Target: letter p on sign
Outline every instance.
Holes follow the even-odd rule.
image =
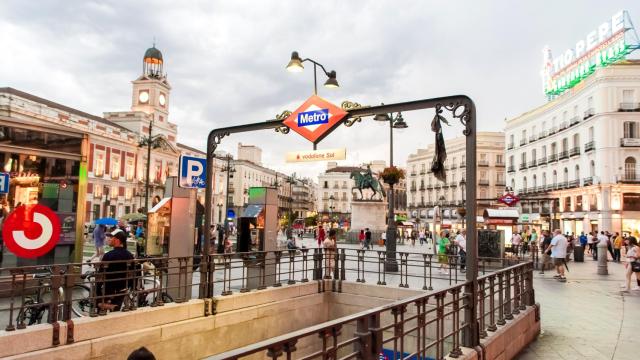
[[[187,156],[180,156],[180,173],[179,186],[185,188],[205,188],[206,184],[206,159]]]

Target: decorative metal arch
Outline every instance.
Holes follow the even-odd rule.
[[[469,185],[476,184],[476,110],[474,102],[467,96],[463,95],[450,96],[375,106],[363,106],[357,103],[346,101],[342,103],[342,107],[348,114],[334,127],[327,132],[318,142],[332,132],[341,124],[350,127],[364,118],[373,116],[382,113],[404,112],[434,108],[438,119],[446,121],[442,114],[447,109],[454,119],[458,119],[464,127],[462,134],[466,136],[466,180]],[[272,129],[283,134],[289,133],[289,128],[282,123],[291,112],[284,111],[273,119],[261,122],[215,129],[209,133],[207,144],[207,170],[205,200],[205,231],[211,227],[212,199],[212,165],[216,150],[223,138],[232,134]],[[469,325],[466,329],[463,341],[464,346],[472,347],[479,344],[478,326],[475,322],[477,309],[473,300],[477,298],[478,291],[477,270],[478,256],[477,235],[476,231],[467,231],[467,266],[466,279],[468,283],[465,294],[470,299],[466,303],[465,322]],[[466,223],[468,229],[476,229],[476,186],[466,186]],[[203,261],[200,267],[201,271],[201,298],[212,298],[214,289],[209,288],[210,281],[206,278],[214,274],[208,270],[211,265],[209,256],[203,256]],[[210,255],[210,241],[204,241],[203,254]],[[386,251],[395,258],[395,244],[390,244]]]

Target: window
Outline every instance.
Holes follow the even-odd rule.
[[[589,205],[590,211],[596,211],[598,210],[597,201],[597,194],[590,194],[589,197]]]
[[[545,131],[546,127],[546,121],[544,121],[542,122],[541,131]]]
[[[553,172],[553,176],[552,178],[554,187],[557,183],[557,172],[555,169]]]
[[[627,157],[625,160],[625,180],[636,180],[636,161],[634,157]]]
[[[588,109],[594,108],[593,107],[593,96],[589,96],[591,97],[588,97],[587,105]]]
[[[95,187],[94,185],[93,197],[97,199],[97,198],[101,198],[103,194],[103,187],[100,185],[96,185]]]
[[[638,122],[628,121],[624,123],[624,138],[638,138]]]
[[[514,165],[514,156],[512,156],[514,155],[510,156],[509,166],[513,167]]]
[[[590,168],[589,173],[592,178],[595,174],[595,164],[594,160],[591,160],[590,163]]]
[[[561,151],[563,152],[568,151],[568,138],[563,138],[562,141],[562,149]]]
[[[547,180],[546,173],[543,173],[542,176],[542,186],[546,186],[547,182]]]
[[[521,141],[524,141],[522,142],[526,141],[526,130],[522,130],[522,134]]]
[[[541,149],[543,159],[544,158],[546,158],[547,154],[547,149],[545,144]]]
[[[534,173],[532,180],[532,187],[535,188],[537,187],[537,177]]]
[[[568,112],[566,111],[564,111],[562,117],[563,121],[566,121],[568,118]]]
[[[94,175],[97,177],[101,177],[104,175],[105,165],[105,156],[104,152],[96,152],[94,168]]]
[[[110,171],[110,175],[112,179],[118,179],[120,174],[120,155],[118,154],[112,154],[111,158]]]
[[[623,103],[630,103],[634,102],[634,90],[623,90]]]
[[[525,190],[526,189],[528,184],[526,176],[523,179],[523,190]]]
[[[572,197],[568,196],[564,198],[564,212],[573,211],[571,207],[571,198]]]
[[[526,153],[522,153],[521,156],[521,164],[524,164],[522,165],[526,164]]]
[[[326,188],[324,189],[328,188],[328,181],[325,180],[324,183],[323,188]]]
[[[127,157],[125,168],[125,176],[127,181],[132,181],[134,177],[134,158],[129,157],[128,159]]]
[[[131,200],[133,196],[133,189],[131,188],[126,188],[125,191],[125,200]]]
[[[580,177],[580,170],[579,165],[576,165],[575,168],[575,179],[579,181]]]
[[[100,204],[94,204],[93,206],[92,217],[94,217],[90,220],[95,220],[101,217],[100,214]]]
[[[483,180],[487,180],[487,172],[485,171],[480,171],[480,179]]]
[[[589,127],[588,132],[588,137],[589,141],[594,141],[594,127],[592,126],[593,127]]]
[[[513,179],[511,179],[511,185],[510,187],[512,192],[515,187],[515,180]]]
[[[563,173],[564,173],[563,180],[564,182],[568,182],[569,178],[569,175],[568,170],[565,166]]]
[[[532,149],[531,152],[531,157],[532,161],[535,161],[537,157],[536,154],[536,149]]]
[[[497,154],[496,157],[496,162],[497,164],[501,164],[505,163],[503,161],[503,155],[501,154]]]
[[[497,172],[496,177],[498,183],[504,183],[504,173],[502,172]]]
[[[509,139],[509,144],[513,144],[514,142],[514,135],[512,134],[510,134]]]
[[[551,155],[557,155],[557,145],[555,142],[551,144]]]
[[[573,146],[576,147],[580,147],[580,136],[577,132],[573,137]]]
[[[487,157],[487,154],[485,153],[481,153],[480,156],[480,160],[482,161],[486,161]]]
[[[578,105],[574,105],[573,110],[573,116],[577,116],[578,114]]]

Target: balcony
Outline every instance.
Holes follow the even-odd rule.
[[[489,162],[486,160],[479,160],[478,162],[478,166],[481,167],[487,167],[489,166]]]
[[[433,185],[432,184],[428,184],[426,187],[427,190],[432,190],[433,189]]]
[[[525,140],[524,138],[520,140],[520,146],[523,146],[527,144],[526,138]]]
[[[536,142],[534,141],[538,140],[537,136],[535,135],[533,135],[529,137],[529,143]]]
[[[549,184],[545,186],[545,190],[547,191],[551,191],[554,190],[555,186],[555,184]]]
[[[420,172],[420,175],[425,175],[426,174],[426,170],[424,169],[423,168]]]
[[[595,115],[595,109],[593,108],[589,108],[584,113],[584,115],[583,119],[585,120]]]
[[[640,138],[621,138],[620,141],[620,146],[625,147],[640,147]]]
[[[456,182],[450,182],[449,185],[449,187],[454,188],[458,186]]]
[[[545,157],[541,157],[543,158],[538,159],[538,165],[541,166],[546,164],[547,162],[547,158]]]
[[[495,165],[495,167],[505,167],[505,163],[503,162],[496,162]]]
[[[520,164],[519,167],[520,170],[523,170],[527,168],[527,164],[524,162]]]
[[[625,102],[621,102],[618,111],[623,112],[631,112],[640,111],[640,103]]]
[[[568,122],[566,121],[564,121],[560,123],[559,127],[559,131],[561,131],[568,128],[569,126]]]
[[[593,185],[593,177],[588,177],[583,179],[583,186],[586,186]]]
[[[541,131],[538,137],[538,139],[540,139],[544,138],[548,136],[548,131],[546,130],[542,130],[544,131]]]
[[[558,131],[557,127],[553,126],[555,127],[551,127],[549,131],[549,135],[553,135],[554,134]]]
[[[515,168],[512,164],[510,167],[509,165],[507,172],[510,173],[515,172]]]
[[[585,153],[590,151],[595,150],[595,143],[594,141],[590,141],[586,143],[584,147],[585,149]]]
[[[640,173],[632,172],[633,171],[628,171],[623,174],[618,175],[617,174],[616,179],[618,183],[640,183]]]
[[[559,154],[558,158],[559,160],[568,159],[569,157],[569,152],[565,150],[566,151],[561,151]]]
[[[570,123],[569,126],[573,126],[579,123],[580,121],[580,120],[579,116],[575,116],[570,119]]]
[[[567,188],[572,188],[579,187],[580,185],[580,181],[578,180],[572,180],[574,181],[569,181],[567,184]]]
[[[461,162],[460,164],[460,168],[466,168],[466,162]]]
[[[562,182],[559,182],[556,187],[556,189],[566,189],[568,186],[568,182],[566,181]]]
[[[420,191],[424,191],[425,190],[425,186],[423,185],[422,184],[419,188]]]
[[[415,186],[412,186],[410,189],[411,192],[416,192],[417,190]]]
[[[548,156],[548,163],[550,163],[558,161],[558,155],[556,154],[552,154]]]
[[[507,150],[511,150],[514,149],[514,143],[509,143],[507,147]]]
[[[412,171],[410,174],[410,176],[414,177],[418,174],[414,171]]]
[[[457,169],[457,166],[454,162],[452,165],[451,163],[450,169],[453,170]]]
[[[537,161],[535,160],[533,160],[528,163],[528,168],[532,168],[537,167]]]
[[[497,180],[496,179],[495,186],[506,186],[506,184],[505,180],[499,180],[501,179]]]
[[[482,186],[489,186],[489,180],[487,179],[480,179],[478,182],[479,185]]]
[[[580,155],[580,149],[579,147],[575,147],[571,149],[569,153],[570,157],[576,156]]]

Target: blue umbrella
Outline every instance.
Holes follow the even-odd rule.
[[[101,218],[96,220],[95,223],[97,225],[105,225],[114,226],[118,224],[118,222],[116,219],[108,217],[104,218]]]

